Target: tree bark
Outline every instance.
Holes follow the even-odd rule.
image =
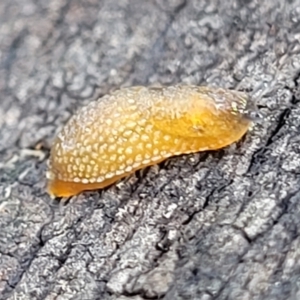
[[[300,111],[299,101],[300,47],[300,1],[208,0],[85,0],[0,0],[0,247],[0,299],[7,299],[199,299],[203,300],[214,299],[300,299],[300,153],[299,149]],[[119,87],[137,85],[168,85],[180,83],[211,85],[248,91],[256,102],[263,117],[241,141],[220,151],[206,152],[172,158],[163,163],[140,172],[105,190],[85,193],[64,202],[51,201],[45,190],[46,162],[54,136],[78,108]]]

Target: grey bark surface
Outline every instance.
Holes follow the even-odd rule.
[[[0,0],[0,299],[200,299],[300,299],[300,134],[299,76],[300,72],[300,1],[208,0],[102,0]],[[200,153],[173,158],[157,166],[152,167],[102,191],[83,193],[64,203],[51,200],[45,190],[46,161],[53,138],[76,109],[121,86],[162,84],[168,85],[180,82],[220,86],[256,92],[256,100],[263,117],[241,141],[220,151]]]

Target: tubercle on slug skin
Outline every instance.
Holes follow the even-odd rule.
[[[251,107],[251,102],[246,94],[240,92],[219,88],[178,85],[170,87],[154,88],[139,87],[123,88],[101,98],[80,109],[69,121],[58,135],[55,140],[51,150],[47,175],[48,181],[47,191],[51,196],[64,197],[75,195],[83,191],[103,188],[132,173],[139,169],[155,164],[175,155],[222,148],[240,139],[247,131],[252,122],[247,116]]]

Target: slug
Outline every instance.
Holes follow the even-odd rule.
[[[251,102],[248,96],[244,93],[226,89],[202,86],[184,85],[177,85],[163,88],[132,87],[120,89],[93,102],[84,107],[71,117],[69,121],[57,136],[52,146],[48,163],[48,170],[46,175],[48,180],[47,190],[51,197],[69,197],[84,191],[104,188],[125,177],[139,169],[158,163],[172,156],[202,151],[219,149],[239,140],[247,131],[251,124]]]

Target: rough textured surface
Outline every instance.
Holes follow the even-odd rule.
[[[300,192],[300,153],[299,149],[300,111],[299,75],[300,71],[300,1],[202,0],[143,0],[142,6],[140,0],[49,0],[1,0],[0,5],[0,227],[0,287],[1,299],[212,299],[300,299]],[[175,84],[179,82],[216,85],[253,91],[264,119],[238,144],[220,151],[183,156],[136,174],[118,185],[101,192],[85,193],[63,204],[51,201],[45,192],[45,163],[53,137],[77,108],[120,86],[162,84]]]

